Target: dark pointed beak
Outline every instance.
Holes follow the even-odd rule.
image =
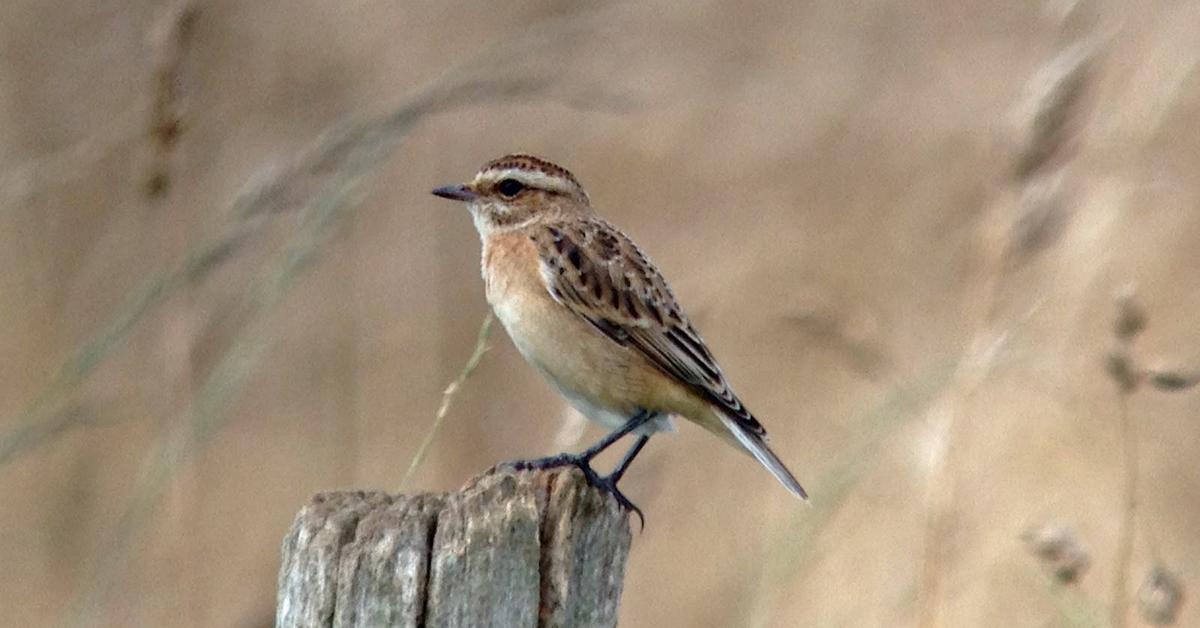
[[[452,200],[469,202],[477,198],[477,194],[466,185],[462,184],[450,185],[440,187],[433,190],[431,194],[444,198]]]

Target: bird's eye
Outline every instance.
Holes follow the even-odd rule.
[[[510,198],[517,196],[520,192],[524,190],[526,186],[521,182],[511,178],[503,179],[498,185],[497,188],[500,194],[505,197]]]

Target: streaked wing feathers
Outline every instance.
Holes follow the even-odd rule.
[[[598,218],[561,224],[548,224],[537,226],[530,235],[540,254],[542,276],[552,297],[587,321],[614,341],[637,350],[661,371],[677,379],[720,407],[743,428],[758,436],[765,436],[765,430],[732,392],[713,356],[679,306],[663,277],[631,240],[610,224]]]

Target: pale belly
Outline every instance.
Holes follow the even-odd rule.
[[[488,296],[494,311],[520,353],[572,406],[589,419],[609,429],[616,429],[644,408],[638,401],[648,397],[646,388],[653,384],[647,381],[645,366],[638,363],[639,357],[600,333],[585,321],[556,302],[539,286],[540,294],[522,286],[498,286],[492,285]],[[669,431],[673,429],[669,416],[662,414],[640,432]]]

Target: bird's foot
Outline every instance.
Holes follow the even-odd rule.
[[[577,454],[563,453],[557,455],[535,459],[510,461],[497,466],[497,468],[506,468],[518,471],[531,470],[543,470],[575,465],[582,472],[589,485],[611,495],[621,507],[636,514],[643,530],[645,525],[645,520],[643,512],[617,488],[617,479],[613,475],[601,476],[590,466],[590,457]]]
[[[587,476],[590,485],[610,494],[622,508],[637,515],[639,519],[641,529],[644,530],[645,524],[645,518],[642,511],[617,488],[617,480],[612,475],[600,477],[595,474],[594,470],[590,476],[585,470],[585,476]]]

